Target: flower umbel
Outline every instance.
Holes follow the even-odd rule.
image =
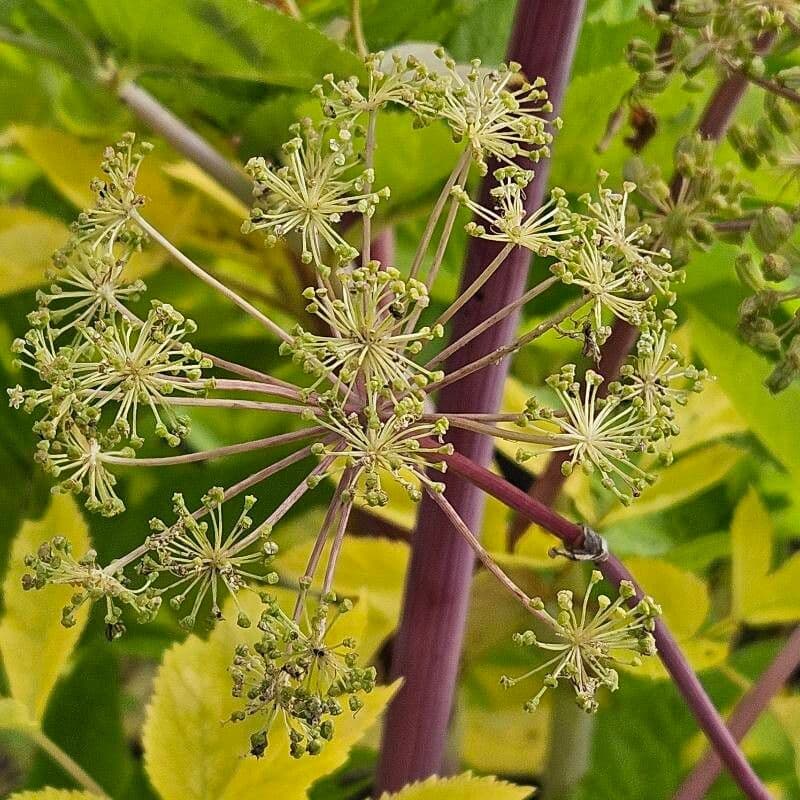
[[[277,168],[268,166],[262,157],[248,161],[247,169],[255,182],[255,193],[258,201],[242,231],[263,230],[269,246],[294,232],[300,235],[302,261],[324,267],[323,246],[327,245],[341,263],[357,256],[357,251],[346,242],[336,227],[346,213],[372,214],[380,199],[388,197],[389,189],[371,190],[374,177],[371,170],[359,170],[353,153],[351,128],[344,126],[315,127],[309,119],[292,128],[296,136],[283,146],[285,165]]]
[[[30,571],[23,576],[23,589],[40,589],[49,584],[74,586],[77,590],[63,610],[62,623],[66,628],[75,625],[75,612],[86,602],[105,601],[107,634],[110,639],[116,639],[124,633],[125,627],[121,621],[122,608],[120,604],[128,606],[136,613],[139,622],[147,622],[156,615],[162,600],[147,582],[136,591],[129,588],[127,580],[121,572],[115,574],[97,565],[97,552],[90,550],[78,560],[73,556],[71,543],[61,535],[41,545],[36,553],[26,557],[25,564]]]
[[[587,714],[598,710],[597,694],[602,686],[616,692],[619,680],[615,664],[638,666],[644,656],[655,655],[656,647],[652,632],[655,619],[661,612],[659,607],[650,597],[644,597],[632,608],[627,604],[635,595],[634,585],[624,580],[620,585],[618,598],[612,602],[605,594],[597,597],[598,611],[590,617],[589,604],[593,589],[603,579],[600,571],[593,571],[579,614],[575,614],[572,590],[558,591],[557,602],[559,611],[556,617],[548,614],[541,599],[535,598],[531,606],[548,621],[556,641],[541,641],[531,629],[514,637],[515,644],[526,647],[534,647],[555,655],[520,677],[503,676],[501,684],[510,687],[546,669],[542,688],[523,706],[527,712],[535,712],[544,693],[562,682],[569,682],[574,689],[576,702]]]
[[[170,526],[155,517],[150,523],[152,532],[146,543],[152,555],[143,562],[141,570],[150,576],[168,575],[174,580],[162,591],[175,593],[170,600],[170,605],[177,610],[181,608],[190,594],[194,593],[194,601],[188,614],[181,619],[182,626],[188,629],[194,626],[205,598],[210,594],[212,620],[222,619],[219,595],[221,586],[229,593],[237,607],[237,625],[248,628],[252,624],[238,602],[238,593],[252,582],[275,583],[278,577],[275,572],[261,573],[251,571],[257,565],[268,566],[277,554],[278,546],[265,535],[259,537],[257,549],[242,545],[242,539],[254,524],[249,512],[256,503],[255,496],[245,496],[243,511],[227,533],[223,517],[224,490],[214,486],[202,497],[202,509],[211,518],[211,526],[188,511],[182,495],[177,492],[173,497],[173,508],[178,520]]]
[[[548,123],[542,115],[551,113],[552,106],[544,89],[545,80],[538,78],[531,84],[521,78],[519,64],[513,63],[491,70],[483,70],[479,59],[473,60],[465,78],[457,70],[455,61],[439,49],[436,55],[442,60],[447,71],[445,75],[432,75],[424,82],[414,109],[424,119],[442,119],[449,125],[454,139],[466,142],[481,174],[486,174],[488,159],[495,158],[510,165],[516,156],[524,156],[534,161],[547,156],[552,136],[547,130]]]
[[[570,364],[546,380],[559,397],[566,413],[562,416],[542,407],[534,400],[529,401],[526,416],[530,425],[542,431],[552,443],[543,445],[548,452],[565,452],[569,458],[562,465],[563,474],[569,475],[577,464],[588,474],[598,471],[602,485],[626,505],[654,480],[653,476],[635,465],[630,459],[634,455],[645,451],[649,447],[648,434],[649,424],[635,404],[621,405],[623,399],[617,394],[599,398],[598,391],[604,379],[592,370],[586,372],[583,388],[575,379],[575,365]],[[517,457],[524,460],[536,454],[522,450]]]
[[[362,668],[357,665],[356,642],[352,638],[330,641],[338,618],[353,607],[349,600],[338,601],[333,594],[323,597],[317,609],[301,626],[285,614],[274,597],[268,594],[262,596],[265,607],[257,625],[263,637],[253,645],[242,644],[237,648],[231,672],[234,696],[247,699],[244,708],[233,713],[231,719],[238,722],[255,715],[263,719],[263,724],[250,738],[250,752],[258,757],[263,755],[269,744],[270,730],[279,719],[283,723],[289,739],[291,755],[298,758],[305,754],[317,755],[334,734],[334,718],[344,712],[343,701],[354,715],[364,705],[359,694],[371,692],[375,685],[376,672],[373,667]]]

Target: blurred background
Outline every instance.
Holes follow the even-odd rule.
[[[237,165],[254,155],[275,157],[294,119],[317,111],[310,89],[328,72],[349,76],[362,68],[348,46],[348,3],[338,0],[300,2],[306,26],[281,13],[280,4],[225,0],[0,0],[0,382],[4,388],[27,382],[9,348],[22,333],[52,253],[67,240],[69,224],[89,201],[104,146],[131,129],[157,145],[143,167],[141,183],[153,221],[188,254],[288,327],[303,315],[299,291],[307,282],[305,268],[287,246],[265,249],[260,238],[239,233],[246,205],[157,137],[118,98],[117,86],[132,78]],[[800,393],[794,388],[773,399],[761,385],[769,367],[736,340],[736,308],[743,294],[732,268],[733,247],[720,244],[694,258],[679,303],[679,341],[718,378],[683,411],[675,461],[652,490],[630,509],[615,508],[579,475],[568,481],[562,509],[595,524],[664,607],[668,620],[721,710],[728,709],[776,653],[790,624],[800,619],[800,556],[793,555],[800,532]],[[535,716],[520,711],[531,686],[500,690],[498,674],[525,671],[509,637],[525,620],[485,574],[475,580],[453,735],[451,764],[528,784],[558,773],[576,798],[615,800],[669,797],[705,746],[680,698],[656,662],[623,679],[622,691],[606,697],[596,718],[585,717],[556,692]],[[52,685],[42,716],[45,733],[119,800],[158,798],[144,768],[142,732],[155,672],[166,650],[185,638],[170,610],[112,644],[105,641],[101,609],[95,609],[62,678]],[[636,78],[623,56],[631,38],[657,39],[657,33],[639,19],[637,0],[589,0],[552,161],[551,180],[573,198],[594,188],[601,167],[617,185],[637,143],[628,123],[601,148],[608,120]],[[515,0],[363,0],[362,15],[369,48],[427,53],[439,42],[460,62],[478,57],[490,66],[503,60]],[[381,122],[375,172],[393,192],[376,217],[377,230],[393,236],[398,266],[405,263],[452,162],[454,146],[443,127],[414,131],[408,116],[394,112]],[[399,609],[415,507],[400,496],[382,516],[363,510],[354,515],[340,573],[341,591],[369,589],[369,643],[378,667],[386,666]],[[59,506],[58,524],[85,525],[103,564],[142,542],[151,516],[169,517],[172,492],[183,491],[191,508],[208,486],[228,485],[264,465],[263,453],[119,476],[128,511],[111,521]],[[198,322],[197,347],[280,376],[292,377],[294,369],[251,321],[152,249],[134,261],[152,296],[171,303]],[[19,580],[10,553],[24,520],[38,520],[49,509],[51,480],[34,465],[31,419],[1,403],[0,416],[0,567],[8,594]],[[790,691],[777,698],[746,740],[745,751],[779,798],[799,798],[800,698]],[[0,723],[0,796],[24,787],[71,786],[70,778],[25,733]],[[642,156],[670,174],[676,139],[691,129],[714,85],[709,77],[690,94],[677,81],[657,100],[654,132]],[[550,336],[517,356],[506,391],[507,408],[518,408],[566,360],[587,364],[574,341]],[[227,415],[196,409],[186,450],[203,449],[285,431],[286,419],[245,412]],[[505,561],[523,587],[543,595],[581,575],[548,559],[549,538],[532,528]],[[283,551],[277,567],[288,586],[301,570],[302,552],[329,498],[328,488],[310,495],[274,534]],[[315,800],[358,798],[368,789],[377,741],[374,731],[336,772],[308,789]],[[457,286],[466,236],[458,233],[433,300],[443,306]],[[276,506],[302,473],[288,469],[256,491],[264,512]],[[509,513],[491,502],[483,535],[489,549],[502,553]],[[764,170],[747,176],[760,196],[796,204],[796,189],[782,187]],[[525,488],[534,476],[514,464],[511,450],[497,453],[497,468]],[[561,301],[558,291],[526,312],[525,325],[532,325]],[[0,648],[6,667],[25,642],[0,633]],[[548,761],[548,743],[556,738],[571,745],[564,763]],[[762,102],[754,91],[740,107],[742,120],[754,118]],[[740,797],[725,777],[709,796],[719,799]],[[47,519],[25,535],[43,539],[55,532]],[[38,50],[13,38],[30,34],[48,45]],[[18,626],[58,625],[54,619],[17,619]],[[731,146],[722,143],[718,159],[737,161]],[[8,695],[8,681],[0,673],[0,694]]]

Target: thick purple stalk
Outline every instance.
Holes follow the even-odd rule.
[[[728,728],[736,741],[740,741],[767,707],[771,700],[800,666],[800,625],[793,632],[776,658],[741,699],[728,720]],[[673,800],[702,800],[710,789],[722,770],[722,764],[714,751],[710,750],[703,756],[675,794]]]
[[[424,778],[441,770],[457,675],[474,560],[472,551],[432,501],[423,498],[408,575],[402,618],[394,646],[392,672],[405,680],[388,711],[377,777],[376,792],[395,791],[409,782]],[[508,51],[509,60],[519,61],[528,78],[545,77],[553,105],[558,110],[568,77],[586,0],[520,0]],[[504,265],[455,316],[452,336],[455,340],[523,294],[531,258],[526,250],[516,247]],[[508,367],[508,358],[443,389],[438,401],[440,411],[495,412],[499,406]],[[450,372],[512,341],[519,317],[514,313],[454,354],[447,364]],[[483,493],[457,475],[446,476],[446,497],[471,530],[480,530],[485,500]],[[472,283],[498,253],[496,244],[475,238],[469,247],[462,288]],[[465,431],[454,431],[451,440],[457,450],[480,464],[488,464],[492,454],[491,439]],[[528,211],[540,206],[547,182],[547,160],[536,166],[536,177],[526,193]],[[492,183],[486,180],[482,189],[484,198]]]
[[[715,708],[663,620],[657,620],[654,632],[658,654],[700,726],[745,796],[753,800],[769,800],[769,795],[738,746],[737,741]],[[557,536],[569,547],[575,548],[583,545],[583,531],[581,527],[558,514],[548,507],[498,476],[459,453],[444,457],[450,469],[519,513],[529,520],[538,524]],[[617,558],[612,555],[597,564],[606,579],[618,586],[622,580],[630,581],[637,587],[637,594],[641,597],[642,591],[631,574]]]
[[[749,82],[742,74],[735,74],[722,81],[709,100],[697,125],[697,130],[705,139],[719,141],[726,135],[739,104],[747,90]],[[597,371],[605,378],[604,386],[618,377],[619,371],[633,347],[638,336],[638,330],[622,319],[617,319],[612,326],[612,333],[601,349],[601,360]],[[556,454],[550,458],[544,471],[537,479],[530,489],[531,496],[548,504],[554,503],[562,490],[565,478],[561,471],[561,466],[567,458],[567,454]],[[512,548],[526,528],[524,519],[517,515],[509,528],[509,542]],[[766,53],[772,46],[775,36],[771,33],[761,36],[755,45],[759,53]],[[677,197],[682,179],[676,175],[671,182],[672,197]],[[656,10],[667,10],[670,4],[666,2]]]

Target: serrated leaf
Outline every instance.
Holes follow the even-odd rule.
[[[8,569],[3,584],[5,612],[0,623],[0,649],[12,697],[22,703],[33,720],[41,720],[51,691],[68,662],[87,620],[86,606],[76,613],[76,625],[68,629],[60,625],[61,611],[75,590],[68,586],[49,586],[39,592],[25,592],[22,587],[22,576],[26,570],[23,561],[26,555],[36,551],[43,542],[57,535],[63,535],[71,542],[76,553],[83,554],[90,546],[87,526],[74,499],[67,495],[55,495],[43,517],[37,520],[24,522],[13,543]]]
[[[742,451],[723,443],[704,448],[680,458],[671,465],[659,471],[657,483],[648,488],[631,506],[615,508],[601,520],[603,525],[610,525],[622,520],[627,520],[664,510],[684,502],[706,491],[721,481],[743,456]]]
[[[384,793],[380,800],[522,800],[530,795],[533,787],[515,785],[490,776],[478,777],[469,772],[449,778],[432,777],[405,787],[395,794]]]
[[[255,640],[257,632],[240,630],[228,614],[205,641],[194,635],[167,651],[155,680],[153,698],[148,710],[143,735],[147,775],[163,800],[231,800],[244,796],[267,796],[290,800],[305,798],[310,784],[345,763],[350,749],[376,720],[398,686],[380,687],[365,697],[365,707],[354,717],[347,712],[337,719],[334,740],[327,744],[320,755],[296,761],[289,756],[284,732],[278,723],[266,756],[258,760],[248,757],[248,736],[255,729],[256,719],[234,724],[224,722],[241,702],[232,697],[228,671],[236,644],[246,640]],[[245,596],[242,601],[253,616],[258,612],[257,600]]]
[[[9,798],[9,800],[97,800],[97,795],[89,792],[81,791],[73,791],[48,787],[40,790],[16,793]]]
[[[772,572],[774,529],[769,513],[752,487],[736,508],[731,529],[732,569],[732,614],[734,619],[754,625],[767,625],[800,620],[800,553],[794,555]]]
[[[716,376],[719,384],[749,427],[760,440],[793,475],[800,476],[800,437],[795,426],[787,425],[787,421],[800,418],[800,388],[792,386],[777,396],[771,395],[763,384],[771,369],[769,363],[715,324],[694,306],[690,314],[694,345],[711,373]]]
[[[647,594],[651,595],[662,607],[665,621],[696,672],[724,662],[728,652],[728,642],[704,637],[700,632],[709,614],[711,604],[707,585],[701,578],[666,562],[654,559],[633,558],[625,560],[626,565]],[[666,678],[667,672],[657,658],[646,658],[642,665],[631,670],[637,675],[647,674],[651,677]]]
[[[61,221],[35,210],[19,206],[1,206],[0,211],[0,294],[8,294],[38,286],[42,282],[45,269],[50,265],[52,253],[66,242],[70,231]]]

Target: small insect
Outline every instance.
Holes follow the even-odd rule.
[[[591,325],[588,321],[583,323],[582,330],[582,337],[583,341],[582,354],[587,357],[592,359],[595,364],[599,364],[602,354]]]

